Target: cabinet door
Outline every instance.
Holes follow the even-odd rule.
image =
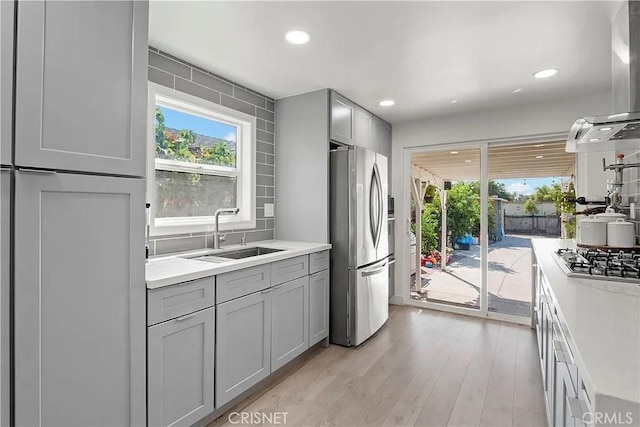
[[[374,117],[374,150],[388,158],[390,158],[391,154],[391,126],[387,123],[378,117]]]
[[[271,294],[272,302],[271,367],[272,372],[278,369],[305,351],[309,345],[309,276],[301,278],[285,283],[273,289]]]
[[[328,336],[329,326],[329,300],[330,278],[329,269],[314,274],[309,277],[309,347],[315,344]]]
[[[144,238],[145,180],[68,174],[47,174],[18,171],[15,178],[15,290],[14,294],[15,424],[33,426],[146,425],[146,326]]]
[[[148,328],[148,402],[150,426],[189,426],[214,411],[214,307],[177,318]]]
[[[9,341],[10,329],[9,325],[10,321],[10,292],[10,264],[11,260],[10,249],[10,217],[11,213],[10,204],[10,188],[11,172],[7,170],[0,170],[0,291],[0,426],[10,426],[9,417],[10,393],[10,354]],[[2,7],[2,2],[0,2],[0,7]]]
[[[54,169],[138,176],[145,176],[148,33],[148,1],[30,1],[20,2],[17,26],[16,115],[15,121],[16,165]]]
[[[331,92],[330,99],[330,139],[344,144],[353,145],[355,142],[355,134],[354,130],[355,124],[355,104],[332,90]]]
[[[357,145],[369,149],[374,149],[373,142],[373,115],[367,111],[358,106],[355,106],[355,145]]]
[[[216,407],[220,407],[266,377],[270,374],[271,338],[271,300],[268,296],[270,290],[266,290],[220,304],[216,308],[216,378],[215,393]]]
[[[13,36],[14,32],[14,20],[15,4],[13,0],[8,0],[4,1],[0,1],[0,31],[0,164],[11,164],[11,155],[12,143],[11,134],[13,107],[13,66],[14,44]]]

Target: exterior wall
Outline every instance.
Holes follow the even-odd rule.
[[[226,236],[225,245],[239,244],[243,235],[250,242],[274,239],[274,218],[264,218],[264,203],[275,203],[275,107],[274,100],[216,75],[171,55],[151,47],[149,47],[149,81],[249,114],[257,118],[256,141],[256,228],[249,230],[230,230]],[[186,234],[157,236],[150,239],[150,255],[155,255],[179,251],[200,249],[213,246],[213,233],[190,233]]]
[[[505,202],[503,206],[505,211],[505,215],[510,216],[529,216],[524,209],[524,201],[522,202]],[[555,204],[552,202],[540,202],[536,204],[539,212],[538,212],[537,216],[546,216],[555,214],[556,212]]]

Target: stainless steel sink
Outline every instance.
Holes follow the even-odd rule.
[[[219,257],[231,259],[240,259],[268,254],[283,251],[282,249],[267,248],[261,247],[251,247],[245,248],[232,250],[228,251],[223,251],[215,254],[216,257]]]
[[[227,262],[231,259],[242,259],[252,257],[283,251],[283,249],[279,249],[260,247],[246,247],[246,248],[218,251],[210,255],[190,256],[185,257],[185,258],[214,263],[218,263]]]

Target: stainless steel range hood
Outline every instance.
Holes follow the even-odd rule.
[[[633,149],[640,140],[640,112],[634,113],[625,113],[606,116],[583,118],[576,120],[569,133],[566,146],[566,152],[588,152]]]

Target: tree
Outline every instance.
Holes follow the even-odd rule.
[[[494,180],[490,180],[488,184],[488,192],[489,196],[494,195],[512,202],[516,195],[507,191],[505,185]],[[470,185],[473,190],[475,194],[480,195],[480,181],[473,181]]]
[[[447,227],[451,234],[452,242],[456,241],[460,238],[475,231],[477,223],[479,225],[480,211],[480,206],[477,195],[474,191],[470,183],[458,182],[448,191],[447,198]]]
[[[539,213],[536,202],[534,198],[530,197],[525,201],[524,205],[524,209],[526,213],[533,215],[535,215]]]

